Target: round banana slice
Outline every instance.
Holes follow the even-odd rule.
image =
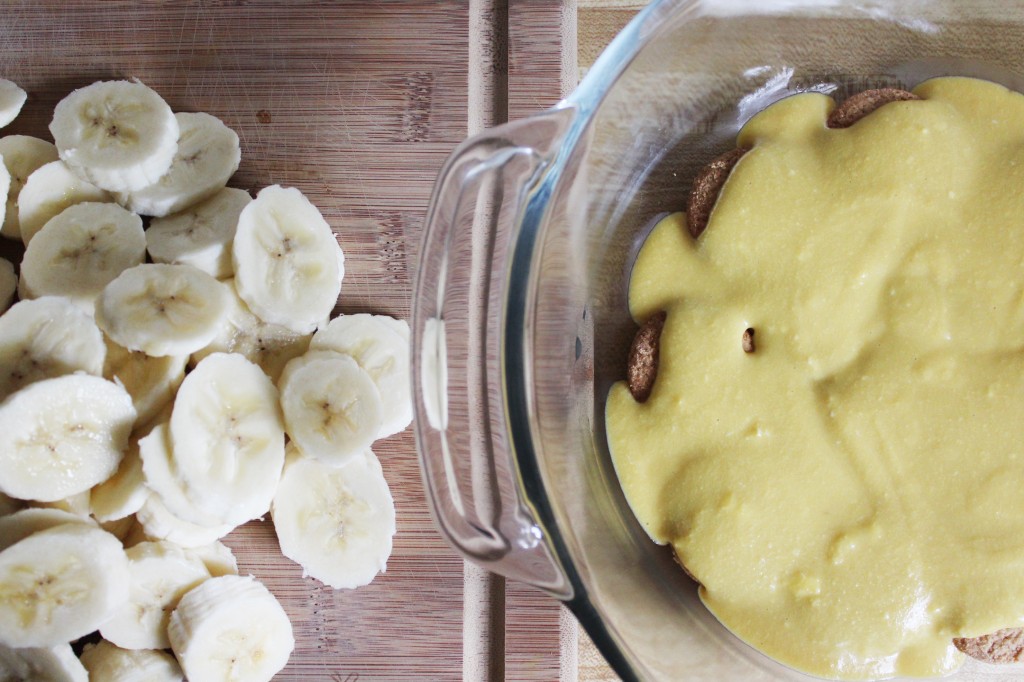
[[[204,526],[190,523],[180,519],[167,510],[157,494],[151,494],[140,510],[135,514],[146,539],[166,540],[186,548],[199,547],[211,544],[230,533],[236,526],[230,525]],[[129,547],[142,539],[131,536],[124,544]]]
[[[83,180],[72,173],[62,161],[55,161],[41,166],[29,175],[18,197],[18,217],[20,237],[26,246],[37,232],[52,218],[58,215],[70,206],[85,202],[109,202],[112,198],[107,192]]]
[[[0,404],[0,490],[13,497],[50,502],[80,493],[105,480],[115,473],[125,450],[135,417],[135,411],[129,395],[123,388],[101,378],[82,374],[75,374],[37,382],[19,391]]]
[[[94,525],[90,520],[64,510],[49,508],[26,508],[18,511],[13,514],[0,518],[0,551],[7,548],[37,532],[68,523],[83,523]]]
[[[407,321],[388,316],[378,315],[373,316],[377,322],[386,326],[403,338],[406,343],[410,343],[411,333],[410,327]]]
[[[219,541],[210,544],[185,550],[201,560],[212,577],[217,577],[225,575],[238,575],[238,567],[237,560],[230,548]]]
[[[31,291],[28,290],[23,279],[19,278],[17,284],[17,294],[19,299],[23,301],[35,298]]]
[[[168,423],[157,423],[148,434],[139,440],[139,449],[145,484],[160,500],[169,513],[185,522],[206,527],[214,527],[223,525],[218,519],[205,514],[196,507],[182,485],[177,464],[173,457]]]
[[[310,350],[330,350],[351,356],[372,378],[380,394],[383,410],[383,420],[376,438],[383,438],[402,431],[411,424],[413,418],[410,365],[409,328],[406,322],[382,315],[357,314],[337,316],[325,327],[317,331],[310,343]]]
[[[129,561],[130,586],[128,601],[99,627],[103,638],[124,649],[163,649],[171,646],[167,636],[167,627],[171,612],[184,594],[209,578],[210,574],[201,560],[175,544],[163,541],[141,543],[125,551]]]
[[[137,412],[137,425],[146,425],[156,418],[160,411],[172,402],[175,394],[183,379],[189,356],[181,355],[152,356],[140,351],[131,351],[104,337],[107,351],[103,371],[104,378],[121,383],[130,395]]]
[[[249,682],[269,682],[286,664],[295,645],[291,624],[283,608],[267,588],[251,577],[223,576],[205,581],[184,596],[171,616],[168,632],[172,648],[189,682],[221,682],[225,680],[245,680]]]
[[[90,682],[88,671],[75,655],[70,645],[66,643],[51,647],[13,649],[0,644],[0,681],[9,682]]]
[[[92,315],[96,298],[107,284],[125,270],[144,262],[146,241],[141,218],[115,204],[86,202],[71,206],[53,218],[35,235],[25,252],[21,266],[21,275],[32,297],[51,295],[66,296]]]
[[[0,553],[0,643],[13,647],[51,647],[61,645],[94,631],[127,601],[129,592],[129,564],[120,541],[100,528],[84,523],[67,523],[29,536]]]
[[[0,138],[0,155],[10,176],[10,181],[3,224],[0,228],[0,235],[12,239],[21,239],[20,225],[18,215],[18,202],[21,191],[28,177],[36,170],[47,163],[58,161],[59,157],[56,147],[51,143],[38,138],[22,135],[8,135]]]
[[[134,650],[123,649],[104,639],[95,644],[89,644],[84,647],[81,657],[81,663],[88,672],[90,682],[183,682],[183,672],[174,657],[163,651],[142,649]]]
[[[39,508],[54,509],[66,512],[91,522],[95,521],[91,518],[90,495],[90,490],[85,490],[57,500],[49,501],[32,501],[31,506]]]
[[[368,449],[379,433],[383,417],[383,411],[380,394],[371,377],[351,357],[327,351],[317,351],[293,360],[286,367],[281,378],[281,405],[284,415],[286,432],[306,455],[333,465],[341,465],[359,456]]]
[[[17,289],[18,279],[15,273],[13,264],[6,259],[0,258],[0,313],[4,312],[11,306]]]
[[[276,383],[285,365],[291,360],[304,354],[309,346],[312,334],[301,334],[283,326],[265,322],[251,312],[246,304],[238,295],[233,281],[224,281],[231,293],[226,319],[218,334],[208,346],[193,354],[192,359],[196,363],[214,352],[239,353],[258,366]]]
[[[0,400],[32,382],[78,372],[101,375],[106,352],[101,333],[92,319],[67,299],[56,297],[45,297],[17,303],[0,317]]]
[[[92,515],[101,523],[123,519],[137,512],[149,496],[150,492],[146,485],[139,449],[138,441],[132,438],[122,460],[113,476],[92,488],[89,494],[89,504]]]
[[[392,549],[392,538],[396,531],[396,517],[393,499],[376,456],[369,450],[339,468],[303,456],[291,442],[286,467],[272,505],[272,517],[282,553],[303,567],[304,576],[311,576],[336,589],[349,589],[369,584],[379,572],[384,572]]]
[[[10,124],[18,115],[27,99],[27,93],[20,87],[12,81],[4,79],[0,79],[0,127],[4,127]]]
[[[188,499],[197,512],[218,519],[221,523],[239,525],[267,513],[284,464],[284,432],[277,389],[261,369],[240,355],[216,353],[203,359],[185,378],[176,396],[170,422],[172,454],[177,476]]]
[[[231,249],[240,213],[252,200],[247,191],[234,188],[223,188],[208,198],[178,213],[160,218],[154,218],[146,232],[147,249],[154,262],[188,264],[196,267],[219,279],[224,279],[233,276]]]
[[[188,265],[142,264],[125,271],[106,286],[96,302],[96,320],[100,328],[114,341],[125,348],[155,356],[187,355],[208,345],[216,335],[227,309],[229,292],[223,285],[208,274]]]
[[[239,166],[241,153],[237,134],[216,117],[205,113],[179,113],[175,115],[180,131],[177,151],[169,170],[151,185],[132,191],[118,194],[118,201],[131,210],[143,215],[160,217],[186,209],[221,190]]]
[[[137,81],[108,81],[98,82],[73,91],[57,104],[49,128],[61,158],[75,173],[98,187],[114,192],[137,190],[157,182],[169,169],[178,147],[179,125],[169,106],[156,92]]]
[[[338,245],[330,227],[316,208],[299,190],[275,185],[262,189],[254,200],[241,212],[232,250],[236,287],[240,296],[254,313],[266,322],[285,326],[299,333],[310,333],[327,320],[338,298],[344,273]]]

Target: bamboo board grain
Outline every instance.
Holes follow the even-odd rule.
[[[0,75],[20,83],[30,94],[23,115],[2,133],[23,133],[49,138],[47,127],[55,103],[72,89],[98,79],[138,78],[160,92],[176,111],[206,111],[221,118],[240,135],[243,151],[241,167],[231,184],[253,191],[274,182],[300,188],[321,210],[346,252],[346,273],[338,310],[349,312],[375,311],[407,318],[423,215],[440,164],[466,131],[467,14],[463,2],[124,2],[85,3],[72,1],[6,2],[0,17]],[[387,573],[365,589],[336,592],[300,575],[302,570],[279,554],[271,522],[252,522],[226,540],[236,550],[242,571],[260,577],[283,603],[295,626],[297,649],[277,680],[456,680],[461,678],[462,633],[462,562],[436,532],[426,508],[411,431],[375,445],[398,508],[398,533]]]

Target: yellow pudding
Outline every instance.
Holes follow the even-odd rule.
[[[692,240],[681,213],[659,222],[639,254],[630,282],[630,312],[638,322],[666,310],[657,378],[648,401],[636,403],[623,381],[612,387],[606,406],[607,435],[616,471],[632,510],[653,540],[670,545],[698,582],[704,603],[727,628],[759,650],[791,667],[819,676],[849,679],[940,675],[958,668],[963,658],[950,641],[1024,623],[1024,96],[983,80],[946,77],[925,82],[913,90],[922,100],[889,103],[847,129],[828,129],[824,123],[835,102],[813,92],[783,99],[752,118],[739,134],[738,145],[752,148],[732,171],[702,237]],[[754,352],[744,352],[746,329],[757,332]]]

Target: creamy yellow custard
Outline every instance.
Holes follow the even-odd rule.
[[[887,104],[846,130],[825,127],[834,100],[814,92],[786,98],[757,114],[741,131],[737,145],[752,148],[734,168],[701,238],[690,238],[682,213],[663,219],[644,243],[630,279],[630,309],[637,322],[666,310],[657,380],[646,403],[635,402],[623,381],[612,388],[606,406],[608,440],[618,477],[637,519],[656,542],[670,544],[699,583],[703,602],[733,633],[773,658],[813,675],[849,679],[946,674],[963,663],[950,641],[1024,624],[1024,96],[988,82],[961,77],[927,80],[913,91],[923,100]],[[741,338],[748,327],[756,330],[756,350],[745,353]]]

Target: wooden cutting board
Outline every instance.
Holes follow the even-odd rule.
[[[2,133],[30,134],[49,139],[47,128],[55,103],[71,90],[99,79],[137,78],[156,89],[176,111],[204,111],[218,116],[239,133],[243,150],[242,164],[231,185],[253,191],[274,183],[300,188],[320,208],[346,252],[346,276],[337,312],[380,312],[407,319],[424,214],[437,172],[449,152],[467,135],[470,13],[472,4],[463,0],[311,1],[228,0],[142,3],[41,0],[8,4],[0,17],[0,76],[14,80],[30,93],[23,114]],[[259,576],[280,599],[294,622],[297,648],[278,680],[462,680],[465,636],[473,634],[474,622],[463,617],[478,605],[464,602],[464,564],[436,532],[425,503],[412,434],[408,431],[375,444],[398,509],[398,532],[388,570],[371,585],[355,591],[335,591],[303,576],[299,567],[280,556],[270,520],[250,523],[225,540],[238,555],[241,571]],[[546,108],[576,86],[579,63],[584,69],[635,8],[620,7],[602,15],[601,0],[521,1],[504,4],[508,29],[505,116],[514,120]],[[501,657],[500,680],[616,680],[572,618],[557,602],[528,587],[509,583],[501,588],[500,648],[488,652]],[[21,248],[5,242],[2,252],[17,260]]]
[[[85,2],[42,0],[6,4],[0,16],[0,74],[21,84],[30,94],[23,115],[3,133],[26,133],[50,139],[47,128],[55,103],[72,89],[99,79],[137,78],[156,89],[176,111],[205,111],[217,116],[239,133],[243,150],[241,166],[231,184],[253,191],[274,183],[299,187],[321,210],[345,249],[347,270],[338,311],[374,311],[407,318],[423,216],[439,166],[466,133],[467,23],[464,1],[321,2]],[[375,444],[398,509],[398,532],[387,573],[359,591],[335,591],[303,576],[299,567],[280,556],[270,521],[251,523],[226,539],[239,558],[241,570],[261,578],[283,603],[294,623],[297,647],[279,681],[457,680],[462,678],[462,561],[436,533],[425,504],[411,431]]]

